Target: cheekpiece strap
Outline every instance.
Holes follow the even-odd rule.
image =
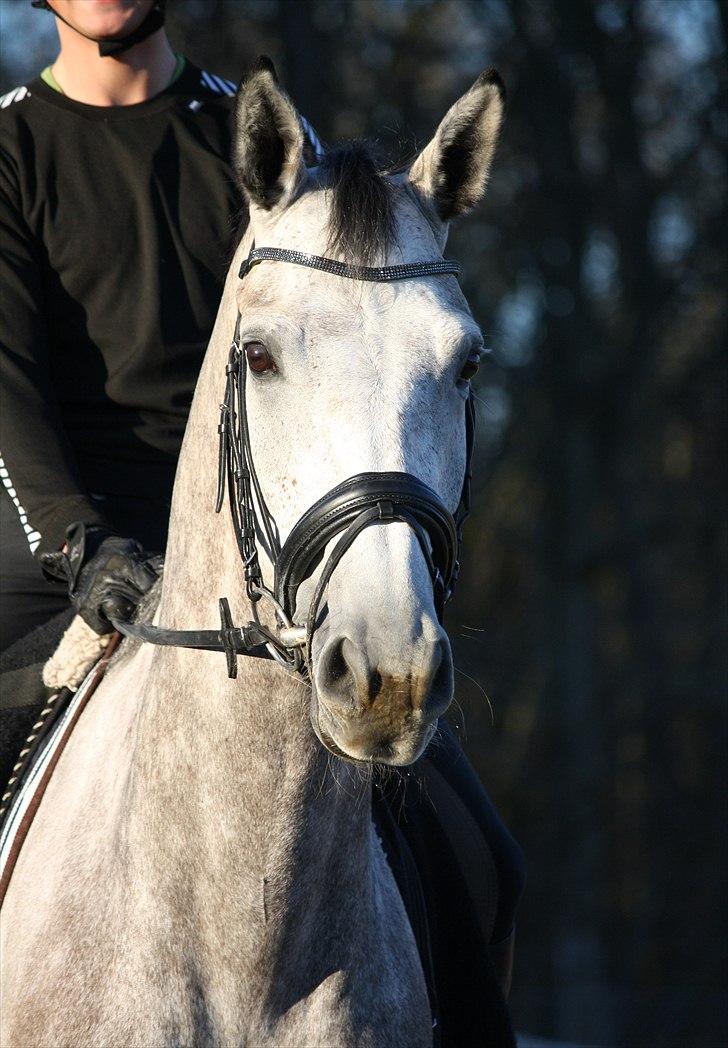
[[[323,271],[335,276],[364,281],[379,282],[387,282],[432,275],[460,275],[461,267],[453,260],[442,259],[377,267],[370,267],[350,265],[333,259],[293,250],[270,247],[258,247],[251,250],[247,258],[242,263],[239,274],[242,280],[255,264],[264,261],[281,261]]]

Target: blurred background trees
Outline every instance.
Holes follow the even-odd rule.
[[[465,264],[465,291],[493,349],[478,381],[479,433],[474,514],[469,524],[460,594],[449,618],[459,672],[457,722],[469,754],[527,853],[531,878],[520,913],[513,1009],[518,1028],[587,1045],[716,1046],[728,1044],[723,986],[725,930],[725,540],[723,464],[725,456],[726,7],[708,0],[168,0],[172,43],[203,66],[236,80],[260,52],[270,54],[295,101],[327,141],[373,136],[386,157],[400,159],[426,141],[445,110],[485,65],[497,65],[509,88],[507,121],[486,204],[452,233],[450,252]],[[19,0],[2,0],[3,91],[25,81],[55,56],[52,19]]]

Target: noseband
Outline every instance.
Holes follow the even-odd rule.
[[[398,522],[406,523],[416,535],[432,580],[436,612],[440,621],[457,582],[463,525],[470,510],[471,463],[474,433],[474,413],[472,393],[466,401],[466,464],[461,496],[453,516],[435,492],[415,476],[400,472],[358,473],[334,487],[304,513],[281,546],[276,523],[265,502],[252,455],[246,405],[247,360],[240,339],[241,317],[239,313],[227,362],[225,392],[220,415],[216,512],[220,512],[227,491],[235,536],[243,566],[247,593],[254,620],[234,627],[227,598],[220,598],[221,627],[217,630],[173,630],[111,618],[112,625],[123,634],[156,644],[226,652],[228,676],[237,677],[237,654],[274,659],[291,671],[306,676],[310,665],[311,646],[326,589],[334,571],[359,534],[368,526]],[[261,261],[281,261],[316,269],[344,278],[381,282],[461,272],[458,264],[445,259],[383,267],[361,267],[284,248],[253,248],[239,270],[242,279]],[[298,589],[323,560],[323,566],[303,626],[294,622]],[[274,588],[265,586],[259,562],[258,541],[274,565]],[[277,627],[271,628],[259,621],[260,602],[272,607]],[[325,561],[325,549],[333,539],[338,539]]]

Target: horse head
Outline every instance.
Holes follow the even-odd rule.
[[[336,272],[282,263],[280,252],[320,256],[358,267],[393,267],[441,260],[451,219],[469,210],[483,195],[503,113],[503,89],[496,72],[485,72],[446,114],[431,141],[407,170],[382,173],[362,144],[331,150],[314,168],[307,167],[301,118],[278,84],[271,64],[262,59],[238,91],[233,157],[236,176],[249,208],[250,222],[236,261],[244,261],[252,247],[273,249],[273,259],[245,267],[236,294],[240,320],[238,344],[246,362],[245,393],[250,446],[263,497],[283,543],[309,508],[351,476],[405,475],[410,485],[423,482],[450,515],[457,512],[467,467],[466,420],[470,384],[482,349],[482,337],[453,274],[434,273],[402,279],[342,279]],[[400,516],[387,520],[380,500],[380,517],[339,550],[322,589],[321,576],[340,535],[333,536],[296,585],[290,610],[294,622],[310,622],[311,721],[319,740],[335,754],[351,759],[403,766],[417,759],[453,696],[453,659],[433,587],[432,534]],[[325,527],[328,501],[318,517],[309,518],[310,533]],[[273,580],[274,564],[263,563],[266,580]]]

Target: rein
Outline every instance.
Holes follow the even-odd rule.
[[[323,599],[332,574],[357,537],[367,527],[396,521],[406,523],[415,532],[431,577],[437,614],[440,621],[457,582],[463,525],[470,511],[471,464],[474,436],[474,402],[470,393],[465,406],[466,438],[466,467],[459,504],[453,516],[433,490],[412,474],[400,472],[375,472],[355,474],[329,491],[303,514],[282,546],[275,520],[265,501],[252,455],[246,405],[247,362],[240,340],[241,316],[239,312],[225,371],[226,381],[219,423],[218,479],[215,512],[220,513],[226,491],[253,619],[239,626],[233,625],[228,599],[219,598],[220,628],[215,630],[174,630],[110,617],[111,624],[122,634],[151,644],[225,652],[229,678],[237,677],[237,655],[273,659],[290,671],[307,678],[313,639]],[[347,279],[383,282],[426,276],[461,273],[458,263],[444,259],[382,267],[354,266],[324,257],[281,248],[253,247],[239,269],[242,280],[255,264],[265,261],[280,261],[316,269]],[[328,543],[340,536],[324,565],[303,626],[293,622],[298,589],[322,560]],[[274,566],[274,589],[264,585],[258,551],[259,540]],[[258,609],[262,600],[274,611],[276,626],[273,630],[260,621]]]

